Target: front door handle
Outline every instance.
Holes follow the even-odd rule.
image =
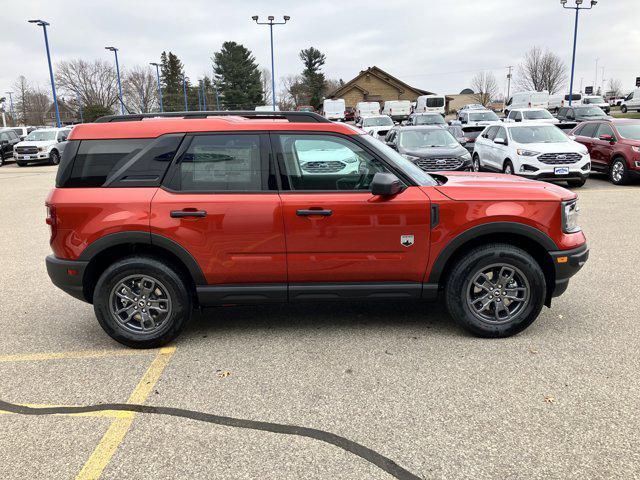
[[[333,210],[313,209],[300,209],[295,212],[299,216],[311,216],[315,215],[322,216],[331,216],[333,212],[331,211]]]
[[[179,218],[194,217],[199,218],[206,217],[207,213],[206,211],[198,210],[182,210],[178,211],[170,211],[170,218]]]

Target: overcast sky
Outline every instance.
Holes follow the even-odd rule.
[[[0,41],[0,96],[11,87],[20,74],[48,89],[49,83],[42,29],[27,23],[28,18],[41,18],[50,22],[49,38],[53,62],[75,58],[112,60],[113,54],[103,49],[108,45],[118,46],[121,69],[158,60],[163,50],[174,51],[184,63],[187,75],[193,79],[211,72],[211,56],[228,39],[244,44],[253,52],[260,66],[270,67],[268,27],[254,25],[251,15],[292,16],[289,24],[274,28],[276,78],[301,71],[298,51],[312,45],[326,54],[325,71],[327,78],[342,78],[346,82],[367,66],[376,65],[416,87],[444,94],[456,93],[468,86],[474,74],[481,70],[492,70],[504,89],[507,65],[517,65],[526,51],[535,45],[553,50],[570,66],[574,16],[572,11],[562,9],[559,0],[356,0],[345,1],[299,0],[228,0],[224,1],[132,0],[71,1],[31,0],[22,2],[3,0],[3,28]],[[631,89],[640,73],[640,0],[600,0],[595,9],[580,14],[576,71],[576,89],[583,77],[585,86],[593,83],[599,58],[598,77],[614,78],[622,80],[625,90]]]

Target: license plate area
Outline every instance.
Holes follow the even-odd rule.
[[[568,175],[569,173],[569,168],[567,167],[555,167],[554,170],[554,174],[557,175]]]

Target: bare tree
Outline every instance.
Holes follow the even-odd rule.
[[[288,102],[295,107],[299,105],[309,105],[309,96],[301,75],[289,75],[281,78],[282,89],[284,94],[281,98],[286,102]]]
[[[523,90],[542,91],[546,90],[551,94],[556,93],[562,89],[566,84],[567,80],[567,70],[565,65],[558,55],[550,51],[544,51],[541,47],[534,46],[530,51],[526,53],[523,60],[519,65],[517,70],[516,85]]]
[[[159,104],[158,100],[156,78],[155,73],[149,68],[135,66],[124,74],[123,87],[123,95],[126,111],[134,113],[145,113],[155,110],[157,105]]]
[[[610,78],[609,81],[608,85],[609,91],[607,92],[610,96],[618,98],[622,96],[623,96],[623,89],[621,80],[616,78]]]
[[[475,93],[474,92],[474,97],[478,103],[487,106],[496,95],[498,92],[498,85],[495,77],[493,73],[483,71],[476,74],[471,81],[471,87]]]
[[[110,63],[102,60],[95,60],[91,62],[80,59],[75,59],[68,61],[62,61],[57,66],[56,81],[62,91],[67,93],[71,96],[79,96],[83,105],[99,108],[105,110],[113,110],[119,101],[118,95],[117,80],[115,69]]]
[[[47,112],[51,106],[51,100],[48,94],[38,86],[34,86],[23,76],[19,76],[12,86],[15,93],[14,102],[14,110],[16,115],[15,124],[32,125],[41,125],[49,123],[50,119],[47,118]]]

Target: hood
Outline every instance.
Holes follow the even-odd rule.
[[[578,196],[574,193],[557,185],[527,179],[511,175],[484,173],[447,172],[446,174],[432,174],[445,183],[435,188],[452,200],[461,201],[555,201],[570,200]]]
[[[464,155],[468,152],[461,144],[453,147],[428,147],[417,149],[402,149],[401,153],[404,154],[422,158],[433,158]]]
[[[575,141],[571,140],[567,142],[549,143],[529,143],[523,144],[514,142],[517,147],[523,149],[530,150],[542,153],[575,153],[586,154],[587,150],[585,146]]]
[[[362,128],[365,132],[370,133],[378,134],[382,132],[386,133],[387,132],[395,126],[391,125],[389,126],[378,126],[362,127]]]

